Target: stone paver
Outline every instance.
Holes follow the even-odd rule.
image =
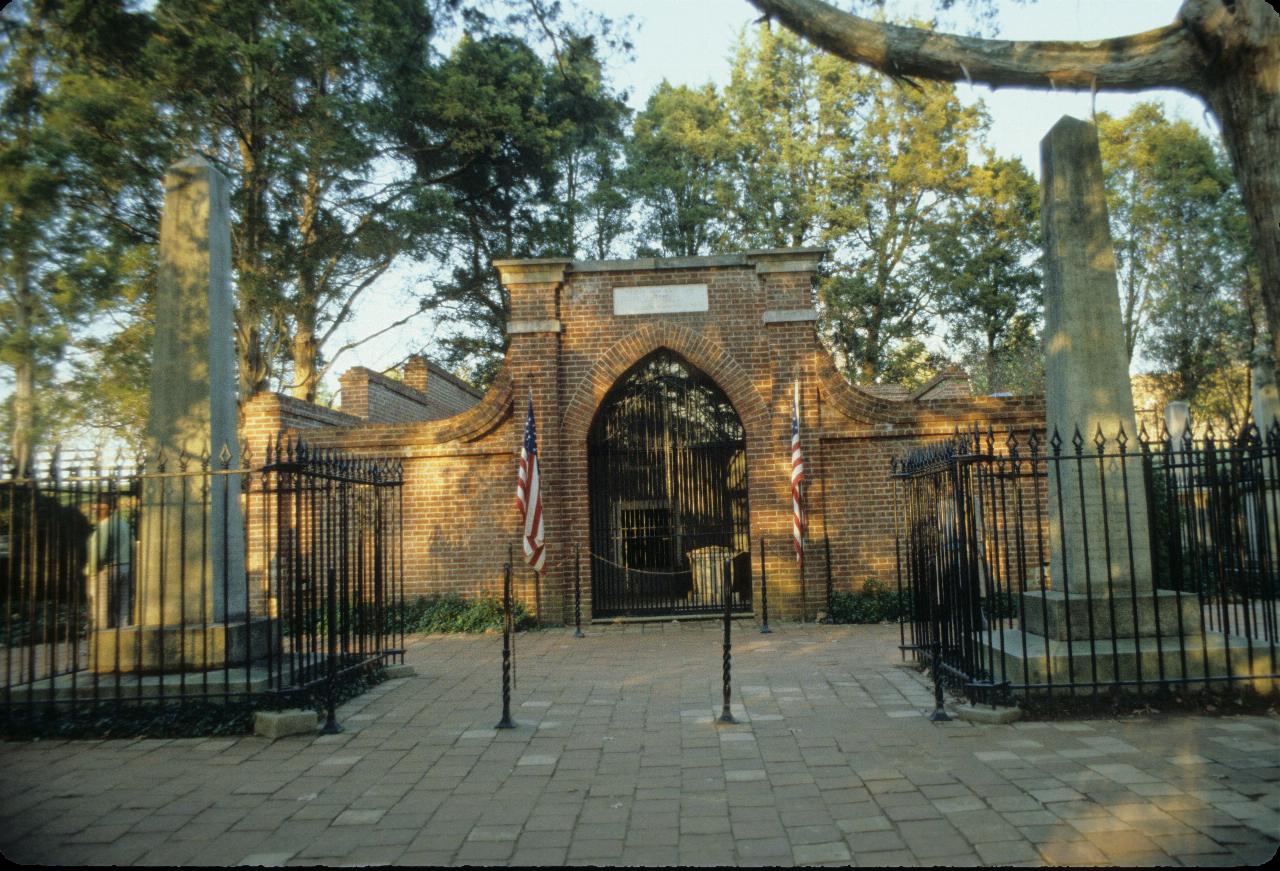
[[[278,738],[6,742],[0,746],[0,852],[17,862],[54,864],[409,865],[989,865],[1258,865],[1275,855],[1280,834],[1280,718],[1176,716],[1003,724],[931,723],[932,689],[922,676],[899,665],[894,626],[834,627],[775,624],[772,636],[760,636],[747,621],[735,624],[733,726],[715,723],[721,707],[719,624],[669,623],[592,627],[584,640],[555,629],[519,637],[513,730],[496,730],[500,644],[496,636],[415,638],[407,656],[417,675],[387,682],[339,709],[342,734]]]

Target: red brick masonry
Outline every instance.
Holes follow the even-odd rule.
[[[379,424],[271,394],[255,396],[246,409],[246,441],[259,457],[265,439],[281,430],[304,431],[309,443],[369,455],[402,457],[406,466],[404,525],[406,585],[410,593],[453,591],[467,596],[498,593],[508,544],[519,553],[514,491],[525,400],[532,391],[538,421],[547,527],[548,568],[542,584],[542,614],[547,623],[572,619],[573,545],[588,550],[587,432],[606,391],[634,364],[661,346],[671,349],[714,379],[732,402],[746,429],[753,561],[757,562],[760,536],[768,542],[771,609],[784,617],[799,617],[803,598],[810,618],[820,609],[826,578],[820,535],[829,532],[835,589],[847,591],[871,576],[891,583],[895,576],[893,483],[889,476],[890,456],[975,421],[1000,427],[1044,428],[1042,397],[970,397],[950,372],[902,399],[884,398],[849,385],[817,340],[813,278],[822,249],[783,249],[708,257],[607,261],[530,260],[497,262],[511,298],[510,345],[503,369],[480,401],[462,413],[439,420]],[[800,574],[789,546],[790,401],[793,378],[802,384],[802,437],[808,468],[811,542],[802,598]],[[706,284],[707,311],[638,315],[614,315],[614,287]],[[518,594],[532,608],[532,574],[517,557]],[[584,617],[590,613],[590,577],[583,574]]]

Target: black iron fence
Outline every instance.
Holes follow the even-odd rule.
[[[353,458],[286,440],[270,444],[263,462],[182,455],[111,464],[57,453],[0,479],[0,710],[11,720],[74,716],[112,705],[247,701],[262,696],[332,699],[345,678],[403,655],[403,583],[401,531],[402,474],[399,462]]]
[[[1043,438],[1038,432],[968,431],[892,461],[898,504],[897,539],[898,583],[913,605],[902,623],[904,648],[975,702],[1119,690],[1230,686],[1274,693],[1280,685],[1280,431],[1279,422],[1263,434],[1253,427],[1219,436],[1210,428],[1199,438],[1124,434]]]

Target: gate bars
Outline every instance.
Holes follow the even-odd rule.
[[[1219,438],[1211,426],[1195,441],[1189,433],[1175,443],[1163,429],[1153,440],[1142,427],[1134,443],[1122,430],[1110,440],[1097,431],[1089,441],[1077,430],[1066,443],[1055,430],[1045,446],[1039,433],[972,429],[892,460],[897,509],[896,549],[899,586],[910,587],[911,614],[902,620],[902,646],[977,703],[1033,695],[1096,694],[1105,689],[1167,689],[1173,686],[1219,684],[1275,691],[1280,670],[1280,420],[1262,434],[1252,425]],[[1134,523],[1133,506],[1141,504],[1147,515],[1152,576],[1168,607],[1141,607],[1136,587],[1116,584],[1111,567],[1122,561],[1131,568],[1143,538]],[[1063,540],[1074,531],[1087,547],[1106,556],[1106,570],[1067,583],[1051,576],[1051,563],[1062,564]],[[1065,496],[1081,504],[1079,528],[1050,530],[1048,505],[1063,506]],[[1043,640],[1044,627],[1050,624],[1048,591],[1061,599],[1067,640]],[[1092,502],[1084,498],[1086,490],[1105,494]]]
[[[245,701],[255,695],[294,695],[332,702],[339,683],[358,670],[404,656],[402,474],[398,461],[353,458],[292,439],[270,442],[262,465],[244,457],[177,454],[126,461],[54,453],[0,478],[0,717],[27,722],[154,702]],[[243,577],[231,577],[225,552],[237,535],[245,540],[246,566]],[[244,527],[231,530],[227,503],[238,499]],[[215,560],[209,550],[221,543],[224,556]]]
[[[720,559],[735,559],[731,605],[735,611],[749,611],[751,594],[745,432],[732,405],[712,380],[670,351],[660,350],[641,361],[608,394],[588,436],[590,506],[589,568],[592,586],[592,608],[595,616],[715,613],[723,606],[721,586],[716,583]]]

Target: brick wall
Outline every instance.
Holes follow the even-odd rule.
[[[950,378],[942,378],[919,397],[887,398],[848,385],[817,341],[813,317],[813,277],[820,251],[794,250],[698,258],[576,263],[559,260],[499,262],[511,299],[510,346],[503,370],[478,404],[442,420],[369,424],[347,415],[309,417],[281,400],[250,403],[258,433],[270,428],[268,409],[277,410],[280,426],[309,429],[308,441],[365,455],[399,457],[405,462],[404,519],[406,586],[411,593],[441,591],[497,594],[508,545],[516,545],[517,595],[533,608],[532,574],[520,560],[513,494],[526,398],[532,393],[538,420],[547,529],[547,569],[542,585],[542,611],[549,622],[573,619],[573,548],[588,552],[587,432],[604,395],[629,368],[656,349],[668,347],[713,378],[730,399],[746,430],[750,522],[755,582],[759,583],[759,540],[767,541],[771,609],[784,616],[813,615],[822,608],[826,570],[821,543],[823,529],[830,535],[833,580],[843,590],[871,574],[892,581],[894,508],[889,458],[920,442],[944,436],[968,420],[1023,427],[1042,426],[1044,408],[1038,398],[971,398]],[[802,395],[802,439],[809,471],[810,549],[802,582],[790,543],[790,407],[793,381],[800,380]],[[657,315],[614,315],[614,288],[658,285],[707,284],[708,311]],[[583,558],[583,608],[590,615],[589,559]]]
[[[480,393],[432,364],[415,365],[419,360],[414,357],[406,367],[406,377],[413,381],[399,381],[363,367],[355,367],[340,375],[342,411],[371,423],[403,423],[441,419],[464,411],[479,401]]]

